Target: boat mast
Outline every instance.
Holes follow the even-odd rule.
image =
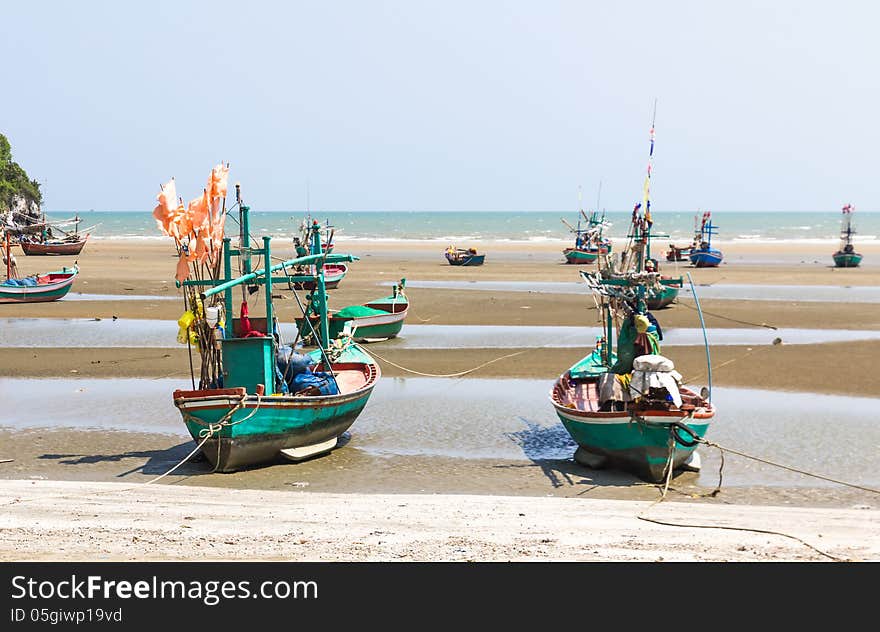
[[[655,99],[652,118],[652,122],[649,135],[650,139],[650,143],[649,154],[646,177],[643,192],[643,209],[645,222],[644,227],[645,232],[644,237],[645,248],[644,255],[639,262],[638,272],[642,270],[645,259],[651,259],[650,242],[650,234],[652,223],[653,223],[650,206],[650,184],[653,167],[653,156],[655,137],[655,127],[657,104],[657,99]]]
[[[852,230],[851,221],[851,216],[853,209],[852,204],[847,204],[842,209],[843,216],[841,236],[845,246],[851,245],[852,241],[852,235],[856,232]]]

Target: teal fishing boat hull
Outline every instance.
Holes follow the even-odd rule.
[[[336,446],[339,437],[350,428],[365,406],[380,376],[378,365],[366,354],[355,346],[345,352],[332,366],[341,390],[341,394],[324,396],[303,396],[260,393],[261,384],[252,389],[241,387],[173,392],[174,405],[180,410],[186,427],[205,457],[218,472],[230,472],[287,458],[298,460],[327,452]],[[318,359],[318,352],[312,354]],[[316,370],[323,370],[320,364]]]
[[[609,245],[607,248],[597,249],[589,249],[567,248],[563,250],[563,254],[568,264],[589,264],[595,262],[598,258],[599,254],[606,254],[611,252],[611,248]]]
[[[674,444],[671,461],[673,471],[688,468],[697,445],[693,437],[704,437],[715,413],[714,407],[708,401],[689,409],[600,411],[595,378],[579,379],[573,378],[570,372],[565,372],[554,385],[550,398],[560,421],[579,448],[575,455],[577,461],[590,467],[615,467],[632,473],[649,482],[659,482],[665,479],[670,458],[670,446]],[[697,395],[687,389],[681,389],[682,398],[697,401]],[[674,424],[684,425],[690,432],[679,429]]]
[[[646,299],[646,304],[648,309],[655,310],[664,308],[676,300],[679,293],[679,288],[665,285],[661,292],[657,295]]]
[[[352,338],[357,342],[368,342],[381,341],[396,337],[402,330],[408,311],[408,301],[402,294],[397,296],[388,296],[362,305],[373,312],[362,316],[340,316],[336,313],[328,316],[328,324],[329,336],[331,340],[337,339],[347,326],[352,330]],[[305,338],[311,335],[311,329],[302,318],[297,318],[296,322],[301,334]],[[318,319],[312,316],[312,328],[318,332]]]
[[[843,268],[858,267],[860,264],[862,259],[862,255],[857,253],[846,253],[838,252],[833,255],[834,262],[836,267],[845,267]]]

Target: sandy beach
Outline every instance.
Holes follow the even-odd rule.
[[[204,463],[188,463],[153,485],[143,485],[177,464],[194,446],[187,436],[144,428],[143,432],[56,427],[48,420],[43,428],[1,428],[0,466],[0,560],[97,559],[494,560],[878,560],[880,551],[876,527],[880,505],[875,491],[830,484],[723,486],[716,495],[691,472],[679,475],[661,503],[661,489],[609,471],[592,472],[567,459],[544,462],[396,455],[379,458],[344,446],[319,459],[223,475],[207,473]],[[578,282],[578,267],[563,264],[562,243],[486,243],[487,263],[478,269],[447,266],[440,243],[345,242],[340,236],[336,249],[360,256],[330,300],[334,309],[385,295],[395,280],[530,282],[534,291],[409,288],[409,324],[579,327],[596,325],[596,309],[589,294],[541,292],[542,284]],[[76,259],[81,271],[69,298],[51,303],[0,306],[5,319],[160,320],[169,321],[169,348],[0,346],[0,378],[126,378],[190,380],[187,349],[173,344],[183,304],[173,283],[174,255],[171,240],[92,240]],[[789,344],[785,329],[879,331],[878,303],[776,299],[761,300],[700,299],[711,344],[713,332],[732,329],[780,332],[781,344],[711,346],[714,386],[776,390],[790,395],[823,394],[879,398],[880,388],[868,368],[880,351],[880,340],[856,340],[815,344]],[[718,270],[664,264],[665,274],[690,274],[697,290],[717,284],[757,286],[789,285],[870,288],[880,285],[880,247],[865,247],[862,268],[833,269],[829,249],[808,244],[730,244],[724,244],[726,261]],[[551,381],[588,351],[585,347],[540,347],[418,349],[371,345],[386,378],[454,374],[485,365],[465,378],[535,379]],[[703,345],[668,347],[679,371],[696,385],[705,384],[706,360]],[[700,328],[694,299],[682,296],[674,305],[655,314],[665,328]],[[73,264],[74,257],[18,257],[22,274]],[[291,320],[297,308],[294,301],[277,301],[280,318]],[[241,538],[243,524],[260,526],[260,537]],[[641,520],[640,516],[691,526],[668,526]],[[277,244],[278,256],[290,254],[289,243]],[[166,416],[176,414],[168,394]]]

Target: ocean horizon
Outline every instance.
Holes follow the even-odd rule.
[[[252,235],[264,234],[279,238],[291,238],[299,233],[299,226],[307,216],[332,226],[337,236],[349,240],[426,241],[457,243],[485,241],[536,242],[570,241],[573,235],[562,220],[577,226],[578,212],[566,211],[322,211],[266,211],[252,210],[250,214]],[[839,212],[815,211],[729,211],[712,213],[713,222],[717,227],[716,243],[747,242],[827,243],[840,240],[841,216]],[[93,238],[134,239],[167,238],[159,232],[150,211],[57,210],[45,212],[48,220],[57,221],[77,215],[82,219],[81,230],[96,225],[91,231]],[[680,211],[656,211],[654,215],[654,234],[658,239],[689,243],[694,233],[696,213]],[[853,216],[856,243],[880,242],[880,212],[857,212]],[[612,240],[626,238],[631,212],[607,211],[604,217],[609,225],[606,233]],[[235,232],[233,220],[226,232]]]

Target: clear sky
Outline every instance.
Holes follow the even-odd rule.
[[[592,208],[601,179],[603,208],[628,211],[639,198],[646,165],[652,106],[658,100],[652,200],[655,210],[838,210],[849,201],[860,211],[877,210],[878,92],[880,4],[869,2],[754,1],[478,1],[164,2],[0,0],[2,73],[0,131],[9,137],[15,158],[43,187],[46,210],[151,210],[160,184],[173,175],[185,201],[199,194],[211,167],[221,160],[232,162],[230,175],[255,210],[304,210],[308,185],[311,210],[576,210],[578,184],[583,186],[585,207]]]

